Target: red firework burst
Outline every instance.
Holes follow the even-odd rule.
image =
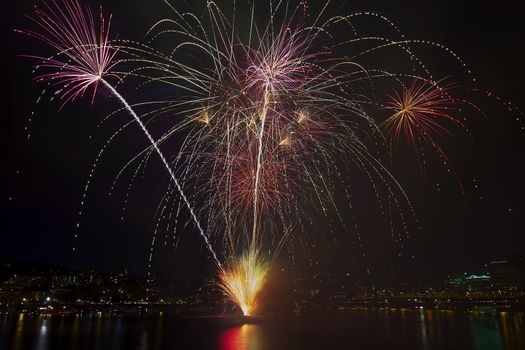
[[[392,148],[398,145],[399,141],[403,137],[413,146],[421,163],[419,151],[424,144],[430,145],[446,160],[446,155],[439,143],[438,139],[451,134],[450,126],[455,126],[464,129],[464,124],[453,114],[460,111],[460,101],[450,96],[450,92],[454,87],[453,83],[441,86],[432,82],[414,80],[408,88],[404,87],[400,93],[396,91],[384,108],[394,112],[382,125],[391,139]]]

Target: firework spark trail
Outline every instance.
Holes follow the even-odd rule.
[[[184,192],[171,167],[155,141],[143,123],[121,94],[111,85],[105,79],[101,78],[101,82],[109,89],[114,96],[116,96],[129,112],[140,127],[148,139],[148,140],[160,158],[163,164],[169,173],[181,196],[191,215],[193,220],[196,225],[199,232],[205,243],[207,248],[210,252],[219,268],[223,268],[219,259],[203,229],[194,211],[192,206]]]
[[[132,108],[124,98],[105,78],[112,76],[121,78],[111,70],[121,61],[114,60],[118,50],[109,43],[110,16],[105,29],[105,21],[101,7],[100,14],[101,22],[98,39],[93,15],[89,7],[83,9],[77,0],[63,0],[60,4],[54,1],[49,5],[43,2],[45,9],[35,8],[36,18],[32,19],[43,31],[28,30],[19,32],[27,34],[40,40],[57,50],[58,54],[50,58],[30,56],[43,61],[38,68],[52,69],[51,73],[41,74],[34,79],[38,82],[50,81],[61,87],[57,91],[63,100],[62,107],[81,96],[93,85],[93,102],[100,82],[107,87],[112,94],[116,96],[137,123],[160,158],[163,164],[168,171],[192,217],[207,248],[211,253],[218,267],[222,266],[189,201],[169,164],[150,133]]]
[[[268,100],[269,92],[265,90],[264,96],[264,100],[263,109],[260,116],[261,121],[260,130],[258,138],[258,145],[257,162],[255,176],[254,192],[253,215],[253,221],[252,242],[251,240],[252,249],[256,249],[255,248],[257,242],[256,233],[257,235],[258,209],[257,207],[258,203],[259,179],[262,166],[263,142],[265,125],[266,117],[268,106]]]

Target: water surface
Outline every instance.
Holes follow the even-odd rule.
[[[271,318],[250,324],[236,324],[225,318],[179,318],[165,314],[133,315],[117,315],[95,313],[78,315],[56,316],[43,316],[19,314],[0,315],[0,349],[25,350],[69,349],[74,350],[103,349],[138,349],[142,350],[175,349],[261,350],[366,349],[462,349],[488,350],[493,349],[525,349],[525,315],[520,313],[474,314],[459,312],[422,310],[408,311],[366,310],[342,314],[318,315],[284,318]]]

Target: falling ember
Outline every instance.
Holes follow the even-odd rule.
[[[201,123],[206,124],[206,125],[210,123],[210,119],[209,115],[207,111],[204,111],[201,115],[196,118],[197,121]]]
[[[225,268],[220,271],[220,286],[224,293],[235,303],[241,308],[244,316],[252,316],[256,306],[257,297],[266,280],[269,267],[269,263],[259,255],[256,251],[250,250],[237,260],[234,261],[229,267]]]
[[[308,116],[306,111],[302,111],[298,113],[299,116],[297,120],[298,124],[303,124],[308,120]]]
[[[282,140],[280,141],[279,146],[288,146],[290,145],[292,141],[291,142],[291,137],[287,136]]]

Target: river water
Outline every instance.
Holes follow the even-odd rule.
[[[463,312],[424,310],[365,310],[341,314],[328,314],[285,318],[270,318],[247,324],[236,323],[224,318],[180,318],[160,313],[144,315],[121,315],[97,313],[61,316],[45,316],[21,314],[0,315],[0,349],[4,350],[43,350],[138,349],[142,350],[173,349],[261,350],[366,349],[448,349],[474,349],[478,350],[501,349],[525,349],[525,313],[474,314]]]

